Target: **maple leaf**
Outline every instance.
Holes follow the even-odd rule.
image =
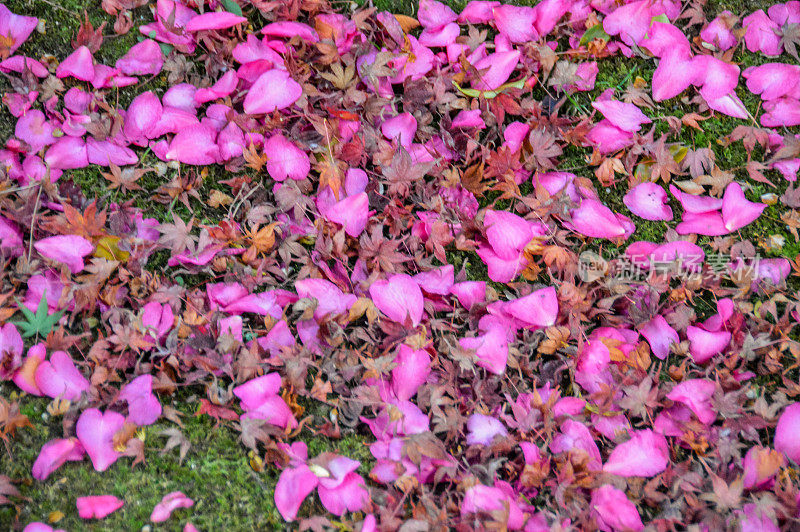
[[[4,475],[0,475],[0,505],[10,504],[11,502],[8,497],[19,497],[20,493],[18,489],[12,484],[11,480],[8,476]]]
[[[168,438],[163,448],[160,452],[160,456],[165,456],[168,452],[177,447],[179,451],[179,464],[181,464],[191,447],[191,443],[187,437],[177,428],[172,427],[161,431],[159,434]]]
[[[320,73],[320,76],[332,83],[334,87],[340,90],[345,90],[355,80],[356,70],[354,65],[350,64],[343,68],[341,63],[335,63],[331,65],[331,73]]]
[[[796,61],[800,61],[796,47],[800,42],[800,24],[794,23],[792,24],[785,24],[782,28],[782,33],[780,43],[784,48],[786,52],[792,56]]]
[[[110,173],[101,172],[101,175],[111,183],[109,189],[121,188],[122,192],[127,192],[142,189],[136,183],[143,175],[152,170],[151,168],[137,169],[130,167],[121,168],[113,163],[109,163]]]
[[[681,163],[681,167],[689,170],[691,177],[695,178],[706,173],[714,167],[716,156],[714,152],[709,148],[701,148],[697,149],[689,149]]]
[[[96,53],[101,47],[103,40],[103,30],[106,24],[105,20],[96,30],[88,19],[88,14],[84,10],[84,20],[81,24],[75,39],[71,43],[75,50],[81,46],[87,46],[92,53]]]
[[[432,168],[434,163],[414,163],[411,156],[405,148],[400,146],[394,154],[390,165],[383,167],[383,176],[388,186],[388,194],[403,197],[409,196],[411,186],[416,182],[424,178],[428,171]]]
[[[171,250],[173,254],[179,254],[188,249],[193,254],[195,250],[196,238],[190,234],[193,228],[194,218],[190,219],[188,224],[183,221],[180,217],[173,213],[173,223],[164,223],[159,226],[159,230],[162,234],[159,240],[160,243],[166,246]]]
[[[52,314],[48,314],[48,305],[46,295],[45,289],[41,298],[35,313],[32,312],[18,300],[18,308],[25,318],[26,321],[16,321],[12,322],[22,331],[22,336],[26,338],[33,336],[40,337],[46,337],[61,318],[64,313],[64,309]]]
[[[0,439],[8,442],[9,436],[13,436],[16,430],[28,426],[32,426],[27,416],[21,413],[19,409],[19,404],[15,401],[9,402],[0,396]]]
[[[532,158],[538,170],[546,170],[555,168],[555,160],[562,155],[563,151],[561,147],[556,141],[556,137],[553,133],[542,128],[538,128],[530,132],[527,138],[532,150],[529,159]]]

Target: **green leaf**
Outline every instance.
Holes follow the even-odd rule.
[[[592,41],[596,39],[601,39],[607,42],[610,40],[610,36],[604,31],[602,24],[596,24],[587,30],[583,35],[580,40],[580,45],[585,45]]]
[[[466,96],[477,98],[482,97],[485,99],[492,99],[496,97],[505,90],[511,88],[515,88],[520,89],[524,88],[525,80],[520,80],[518,81],[504,84],[497,88],[498,89],[483,91],[469,88],[467,89],[463,88],[453,80],[453,84],[460,92]]]
[[[653,22],[661,22],[666,24],[670,24],[669,18],[665,15],[667,14],[660,14],[660,15],[652,17],[651,22],[651,26]]]
[[[48,316],[48,304],[45,290],[42,295],[35,314],[28,309],[17,299],[18,308],[25,318],[25,321],[17,321],[11,322],[20,329],[23,337],[27,338],[35,335],[46,336],[58,322],[64,314],[63,310],[57,312]]]
[[[229,12],[234,14],[238,16],[242,16],[243,15],[241,7],[233,0],[223,0],[222,3],[225,9]]]
[[[161,49],[163,55],[168,56],[171,51],[175,48],[171,45],[166,43],[159,43],[159,45]]]

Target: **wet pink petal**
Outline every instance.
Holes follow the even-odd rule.
[[[453,120],[451,124],[453,128],[461,128],[466,129],[477,128],[481,129],[485,127],[485,123],[481,117],[481,109],[476,109],[474,110],[463,110],[459,112]]]
[[[122,387],[118,399],[128,403],[128,420],[133,423],[139,426],[151,425],[161,416],[162,408],[158,399],[152,391],[153,378],[152,375],[142,375],[135,378]]]
[[[84,81],[92,81],[95,77],[94,59],[90,50],[85,46],[80,46],[59,64],[56,70],[56,76],[59,78],[72,77]]]
[[[315,30],[309,26],[300,22],[290,21],[280,21],[267,24],[260,32],[265,35],[289,38],[296,36],[304,40],[314,43],[319,41],[319,37]]]
[[[326,478],[321,478],[318,490],[320,501],[327,511],[335,515],[340,516],[347,512],[356,512],[363,509],[369,499],[369,495],[363,478],[358,474],[350,471],[336,487],[326,487]]]
[[[309,159],[307,154],[284,136],[279,133],[269,138],[265,143],[264,148],[264,154],[268,157],[267,164],[267,170],[272,178],[276,181],[283,181],[288,178],[296,180],[303,180],[308,174],[311,167]]]
[[[156,75],[161,71],[164,59],[162,51],[159,45],[153,39],[146,39],[131,47],[128,52],[116,61],[115,66],[122,73],[128,75]]]
[[[603,119],[592,127],[589,133],[585,138],[589,145],[596,146],[601,154],[608,154],[617,151],[630,145],[633,141],[633,133],[621,129],[612,124],[608,119]]]
[[[755,221],[762,213],[766,207],[766,204],[750,202],[746,198],[740,185],[736,182],[732,182],[727,186],[723,196],[722,212],[722,216],[726,229],[730,232],[735,231]]]
[[[726,331],[711,332],[695,326],[687,326],[687,337],[690,343],[690,352],[695,362],[701,364],[709,360],[714,356],[723,352],[727,347],[731,338],[731,333]]]
[[[470,416],[467,422],[467,427],[468,433],[466,439],[467,445],[490,445],[496,436],[503,438],[509,435],[506,428],[500,420],[494,417],[476,413]]]
[[[795,463],[800,463],[800,403],[793,403],[786,407],[779,419],[775,429],[774,444],[775,449],[785,454],[791,460]]]
[[[84,262],[83,258],[94,251],[94,247],[91,242],[80,236],[74,235],[58,235],[39,240],[34,245],[37,251],[45,258],[66,264],[72,273],[80,273],[84,268]]]
[[[633,432],[630,440],[616,446],[603,467],[605,472],[626,477],[638,476],[643,477],[651,477],[664,471],[669,463],[669,448],[666,440],[662,434],[655,433],[650,429]]]
[[[592,491],[591,508],[600,531],[607,532],[639,531],[644,529],[640,516],[636,507],[627,497],[624,492],[610,485],[604,485]]]
[[[745,35],[745,42],[747,49],[751,52],[760,52],[768,56],[777,56],[781,54],[783,47],[780,41],[779,26],[769,18],[763,10],[760,9],[743,18],[742,25],[746,30]]]
[[[138,140],[142,138],[154,138],[154,131],[163,113],[163,108],[161,103],[157,96],[151,91],[147,91],[138,95],[131,103],[125,116],[125,122],[123,130],[126,137],[132,141]]]
[[[692,59],[691,53],[681,48],[667,50],[660,60],[652,78],[652,91],[653,99],[658,102],[676,97],[691,85],[696,78],[695,64]]]
[[[248,114],[263,114],[287,108],[297,101],[302,96],[302,87],[290,77],[289,73],[284,70],[274,69],[261,74],[250,89],[244,101],[244,111]]]
[[[288,467],[283,470],[279,478],[275,488],[274,500],[277,508],[284,520],[290,522],[294,520],[302,503],[309,494],[318,486],[319,478],[311,471],[307,465],[303,464],[296,467]]]
[[[651,123],[651,119],[644,115],[640,109],[632,104],[614,100],[598,100],[592,102],[592,106],[596,109],[612,124],[623,131],[632,132],[636,132],[641,128],[642,124]]]
[[[672,220],[673,216],[672,209],[667,205],[668,197],[664,188],[654,183],[647,182],[639,184],[629,190],[623,199],[624,204],[630,209],[632,213],[644,219],[656,221],[665,221]]]
[[[236,15],[226,11],[214,12],[205,13],[194,17],[185,25],[185,30],[189,32],[193,32],[211,30],[216,30],[229,28],[248,21],[245,17]]]
[[[71,357],[65,351],[55,351],[50,357],[50,361],[44,361],[38,365],[35,374],[35,382],[42,394],[52,398],[60,398],[70,401],[77,400],[83,391],[90,389],[90,383],[75,366]]]
[[[477,365],[483,367],[493,374],[502,375],[505,371],[509,352],[507,327],[491,315],[482,318],[479,325],[481,332],[479,336],[459,339],[460,346],[465,349],[475,349],[475,354],[477,358]]]
[[[684,213],[682,220],[675,228],[677,233],[681,235],[692,234],[692,233],[710,236],[716,236],[725,235],[730,232],[725,226],[721,213],[714,211],[715,212],[696,213],[688,212]]]
[[[124,417],[119,413],[108,411],[104,414],[100,410],[94,408],[83,411],[76,425],[76,435],[89,456],[96,471],[104,471],[122,455],[114,448],[113,438],[115,433],[121,430],[124,424]]]
[[[670,352],[670,345],[679,343],[679,338],[678,334],[667,322],[662,315],[658,315],[640,327],[639,331],[647,340],[654,355],[658,358],[662,360],[666,359]]]
[[[88,166],[88,157],[86,145],[82,138],[69,136],[64,136],[57,140],[47,151],[44,158],[45,163],[51,168],[60,169],[76,169]]]
[[[420,322],[422,318],[424,307],[422,292],[416,282],[409,276],[405,274],[394,274],[386,280],[375,281],[369,288],[369,293],[377,308],[391,320],[399,324],[405,324],[406,320],[410,320],[411,326],[416,327]]]
[[[704,379],[690,379],[677,385],[667,394],[667,398],[678,403],[682,403],[692,411],[702,423],[709,424],[713,422],[717,416],[711,404],[711,400],[717,385],[712,381]]]
[[[75,438],[70,438],[66,439],[55,439],[45,443],[32,467],[32,477],[41,481],[45,479],[67,461],[79,461],[83,459],[85,452],[80,442]]]
[[[90,496],[78,497],[76,503],[79,516],[84,519],[102,519],[119,509],[124,505],[124,501],[112,495],[100,495],[98,496]]]
[[[456,21],[457,15],[450,7],[443,3],[435,0],[420,0],[418,5],[417,18],[423,28],[439,28]]]
[[[475,304],[484,301],[486,294],[486,285],[485,281],[464,281],[466,282],[456,283],[450,289],[450,293],[456,296],[460,304],[467,309],[471,308]]]
[[[660,58],[669,53],[673,53],[679,49],[688,54],[691,52],[691,46],[685,34],[678,28],[672,24],[656,21],[654,21],[648,33],[648,37],[639,44],[648,50],[655,56]]]
[[[697,55],[693,60],[693,67],[696,73],[693,83],[701,88],[701,93],[706,100],[715,100],[731,93],[737,85],[740,70],[738,66],[731,63],[727,63],[709,55]]]
[[[155,523],[160,523],[169,519],[174,510],[182,508],[188,508],[194,506],[194,501],[179,491],[175,491],[168,494],[163,497],[161,502],[156,505],[151,513],[150,520]]]

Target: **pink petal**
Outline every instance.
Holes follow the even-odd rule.
[[[691,47],[689,41],[684,33],[678,28],[672,24],[656,21],[654,21],[648,33],[648,37],[639,44],[648,50],[655,56],[660,58],[679,49],[688,55],[691,55]]]
[[[454,283],[454,267],[448,264],[439,268],[416,274],[413,278],[423,291],[429,294],[442,295],[448,295]]]
[[[78,511],[80,517],[84,519],[101,519],[114,512],[124,505],[123,501],[112,495],[102,495],[98,496],[86,496],[77,498],[76,504]]]
[[[721,213],[717,212],[708,212],[696,214],[697,213],[685,212],[682,220],[676,227],[676,232],[680,235],[693,234],[691,233],[712,236],[717,236],[729,234],[728,230],[725,226]]]
[[[668,399],[683,404],[691,410],[703,424],[711,424],[716,418],[716,412],[712,409],[711,400],[717,385],[712,381],[704,379],[691,379],[682,382],[674,387],[667,395]]]
[[[345,294],[335,285],[331,282],[324,279],[305,279],[295,282],[295,288],[298,295],[302,298],[312,298],[317,300],[317,306],[314,312],[315,319],[320,320],[327,317],[346,313],[354,305],[358,298],[352,294]]]
[[[156,95],[150,91],[147,91],[138,95],[131,103],[125,116],[125,122],[123,130],[126,137],[132,141],[144,138],[154,138],[154,130],[162,116],[163,110],[162,104]]]
[[[662,315],[658,315],[643,325],[642,325],[639,331],[647,340],[654,355],[662,360],[666,359],[670,352],[670,345],[679,343],[679,338],[678,334],[667,322]]]
[[[252,379],[244,384],[238,386],[233,389],[233,393],[241,400],[243,409],[248,410],[257,408],[268,398],[278,395],[281,385],[281,376],[277,373],[269,373],[259,377]]]
[[[726,229],[730,232],[735,231],[755,221],[762,213],[766,207],[766,204],[750,202],[746,198],[740,185],[736,182],[732,182],[727,186],[723,197],[722,212],[722,216]]]
[[[84,268],[84,263],[83,258],[94,251],[94,247],[91,242],[80,236],[74,235],[57,235],[40,240],[33,245],[43,257],[66,264],[72,273],[80,273]]]
[[[598,100],[592,102],[592,106],[603,114],[606,119],[619,129],[629,132],[635,132],[639,130],[643,124],[652,122],[639,108],[632,104],[614,100]]]
[[[572,0],[543,0],[533,7],[536,13],[534,25],[537,32],[540,36],[548,35],[555,27],[558,22],[573,6]]]
[[[608,484],[596,489],[592,492],[591,505],[592,512],[595,517],[596,523],[600,530],[608,532],[613,531],[639,531],[644,529],[640,516],[636,507],[627,497],[624,492]]]
[[[747,89],[754,94],[759,94],[763,100],[774,100],[786,96],[792,96],[796,98],[800,96],[800,66],[781,63],[768,63],[763,65],[750,67],[743,72],[743,76],[746,80]]]
[[[369,287],[369,293],[377,308],[391,320],[399,324],[405,324],[406,320],[410,320],[411,326],[416,327],[421,321],[424,309],[422,292],[416,282],[409,276],[405,274],[396,274],[385,280],[376,281]]]
[[[401,344],[394,362],[398,365],[391,371],[392,384],[392,388],[397,398],[401,400],[409,400],[414,396],[421,385],[425,383],[430,373],[430,355],[424,350],[415,350],[405,344]]]
[[[493,9],[494,21],[498,31],[505,36],[513,43],[524,43],[538,40],[539,36],[536,31],[534,24],[536,19],[536,13],[534,9],[525,6],[501,5]]]
[[[165,155],[168,160],[176,160],[185,164],[203,166],[216,163],[220,155],[219,148],[216,143],[216,131],[208,126],[202,125],[187,127],[179,131],[173,138]]]
[[[38,25],[39,19],[34,17],[19,15],[12,12],[4,5],[0,3],[0,33],[6,37],[11,39],[9,53],[12,53],[23,44]]]
[[[505,312],[512,316],[527,326],[540,327],[548,327],[554,325],[556,321],[559,309],[557,293],[554,287],[546,287],[535,291],[526,296],[508,302],[504,307]]]
[[[672,220],[673,216],[672,209],[667,205],[668,199],[666,191],[660,186],[654,183],[647,182],[639,184],[629,190],[623,199],[624,204],[630,209],[633,214],[645,219],[655,221],[665,221]]]
[[[487,239],[493,250],[498,256],[507,259],[516,258],[535,236],[541,236],[542,232],[536,225],[510,212],[490,209],[486,211],[484,218]]]
[[[461,515],[464,516],[471,514],[480,512],[487,513],[498,511],[505,511],[506,507],[508,508],[508,519],[505,527],[510,530],[521,529],[525,521],[525,517],[518,503],[506,492],[499,488],[477,484],[467,489],[461,505]]]
[[[589,133],[585,138],[589,145],[596,146],[601,154],[608,154],[617,151],[630,145],[633,141],[633,133],[621,129],[612,124],[609,120],[603,119],[592,127]]]
[[[454,128],[470,129],[475,128],[483,129],[485,127],[485,123],[481,117],[481,109],[477,109],[473,110],[461,110],[452,121],[451,127]]]
[[[76,432],[78,439],[85,449],[91,460],[96,471],[104,471],[122,455],[114,449],[113,435],[120,431],[124,424],[124,417],[119,413],[107,411],[104,415],[100,410],[94,408],[83,411],[76,425]]]
[[[334,488],[330,488],[326,487],[324,481],[327,479],[321,479],[318,491],[319,498],[323,506],[331,513],[335,515],[340,516],[347,512],[356,512],[362,510],[369,500],[369,494],[365,486],[365,482],[361,476],[354,472],[350,472],[345,477],[342,483]]]
[[[490,445],[496,436],[504,438],[508,435],[508,431],[501,421],[494,417],[476,413],[470,416],[467,422],[467,426],[468,432],[466,440],[468,445]]]
[[[42,481],[67,461],[78,461],[82,460],[84,453],[83,445],[75,438],[69,438],[67,439],[55,439],[45,443],[32,467],[32,474],[33,478]]]
[[[652,477],[664,471],[669,463],[669,448],[666,440],[662,434],[655,433],[650,429],[635,431],[627,442],[617,445],[602,468],[605,472],[626,477],[638,476],[643,477]]]
[[[695,362],[700,364],[705,362],[714,356],[721,353],[727,348],[731,338],[731,333],[726,331],[710,332],[698,327],[692,326],[687,326],[687,337],[690,342],[690,352]]]
[[[346,233],[356,239],[365,229],[369,219],[369,200],[366,192],[362,192],[357,194],[343,199],[335,204],[324,214],[325,218],[332,222],[337,223],[343,226]]]
[[[700,36],[704,41],[713,45],[722,51],[728,50],[737,44],[737,39],[731,30],[732,29],[728,22],[734,15],[728,10],[722,12],[710,23],[701,31]]]
[[[791,127],[800,125],[800,102],[797,98],[785,97],[774,100],[764,102],[764,110],[767,111],[760,116],[760,123],[766,127]]]
[[[194,96],[196,103],[203,103],[225,97],[231,94],[237,87],[239,80],[235,70],[229,70],[216,81],[212,87],[208,88],[201,88],[196,91]]]
[[[128,75],[156,75],[161,71],[163,64],[163,54],[159,45],[153,39],[146,39],[131,47],[128,52],[116,61],[115,66],[122,73]]]
[[[81,138],[70,136],[63,136],[54,143],[47,151],[44,158],[45,162],[49,167],[57,169],[76,169],[88,166],[88,158],[87,149],[84,140]]]
[[[568,225],[572,229],[586,236],[596,238],[627,238],[632,232],[621,216],[614,213],[607,207],[598,201],[591,199],[583,199],[579,207],[571,212],[572,220]]]
[[[775,429],[774,444],[775,449],[785,454],[791,460],[796,463],[800,463],[800,403],[793,403],[786,407],[779,419]]]
[[[212,12],[206,13],[196,16],[189,20],[185,27],[185,31],[192,32],[211,30],[216,30],[229,28],[248,21],[245,17],[236,15],[225,10],[220,12]]]
[[[271,177],[276,181],[283,181],[288,178],[296,180],[301,180],[308,176],[311,167],[308,155],[302,150],[282,135],[278,133],[269,138],[265,143],[263,153],[268,157],[267,164],[267,169]]]
[[[692,60],[691,53],[680,47],[666,52],[660,60],[652,78],[652,91],[653,99],[658,102],[673,98],[681,93],[690,86],[696,77],[695,64]]]
[[[706,98],[701,89],[701,96],[704,97],[709,108],[713,110],[735,118],[746,119],[750,116],[743,103],[735,93],[733,92],[719,98],[713,99]]]
[[[603,28],[606,33],[612,36],[619,35],[622,41],[629,46],[640,43],[645,37],[651,24],[652,17],[659,14],[652,3],[647,0],[639,0],[622,5],[614,10],[603,19]]]
[[[493,374],[500,375],[504,374],[506,368],[509,351],[508,344],[508,335],[506,327],[491,315],[481,319],[481,334],[475,337],[459,339],[459,345],[464,349],[474,349],[477,360],[477,364]]]
[[[459,36],[461,31],[460,27],[457,23],[453,22],[442,27],[433,29],[429,28],[422,31],[419,37],[419,44],[429,47],[446,47],[454,43]]]
[[[298,510],[305,499],[317,486],[319,482],[319,478],[304,464],[297,467],[291,467],[284,469],[279,478],[275,488],[274,498],[276,507],[281,515],[287,522],[291,522],[296,518]]]
[[[158,398],[153,394],[152,389],[153,376],[148,374],[137,377],[126,384],[121,390],[118,399],[128,402],[128,417],[129,421],[139,426],[151,425],[161,416],[162,408]]]
[[[39,366],[46,358],[46,351],[44,343],[39,343],[30,347],[24,360],[20,368],[15,371],[12,378],[13,382],[22,390],[32,395],[39,396],[44,395],[35,382],[35,373]],[[14,325],[8,324],[12,327]]]
[[[290,21],[273,22],[262,28],[261,33],[265,35],[289,38],[297,36],[306,41],[314,43],[319,41],[319,37],[315,30],[309,26],[300,22]]]
[[[694,57],[692,66],[696,73],[693,83],[698,86],[702,87],[701,93],[706,100],[715,100],[731,93],[737,85],[740,70],[738,66],[731,63],[727,63],[709,55],[698,55]]]
[[[56,76],[59,78],[72,77],[84,81],[92,81],[95,77],[94,59],[90,50],[85,46],[80,46],[59,64],[56,70]]]
[[[414,139],[417,129],[417,121],[411,113],[406,112],[400,114],[385,121],[381,126],[381,132],[388,140],[399,140],[399,144],[405,148],[409,148]]]
[[[469,309],[475,304],[484,301],[486,296],[486,285],[485,281],[466,281],[464,282],[454,284],[450,289],[450,293],[455,295],[461,305],[465,308]]]
[[[292,79],[287,71],[274,69],[261,74],[250,89],[244,101],[244,111],[248,114],[263,114],[287,108],[297,101],[302,96],[302,87]]]
[[[600,453],[596,443],[592,437],[588,428],[582,423],[568,419],[561,424],[561,432],[554,437],[550,444],[550,449],[552,453],[578,452],[584,456],[588,455],[588,463],[587,465],[590,470],[602,470],[602,463]]]
[[[423,28],[439,28],[448,24],[456,21],[457,15],[450,7],[443,3],[433,0],[420,0],[418,5],[417,18]]]
[[[747,49],[751,52],[761,52],[769,56],[777,56],[781,54],[783,47],[780,41],[780,29],[778,25],[770,19],[763,10],[759,9],[746,17],[742,20],[742,26],[746,29],[745,36],[745,42]]]
[[[150,520],[155,523],[160,523],[169,519],[173,511],[180,508],[188,508],[194,506],[194,501],[179,491],[175,491],[164,496],[161,502],[156,505],[151,513]]]
[[[480,77],[472,81],[471,86],[476,89],[484,91],[495,90],[508,81],[511,74],[516,68],[520,59],[520,52],[516,50],[501,52],[496,52],[485,57],[475,62],[473,66],[480,73]],[[513,6],[502,6],[505,7],[515,7]]]
[[[35,379],[38,389],[45,395],[52,398],[60,398],[70,401],[79,399],[82,392],[90,389],[90,383],[75,366],[71,357],[65,351],[56,351],[50,356],[50,360],[42,362],[38,367],[35,373]]]
[[[138,158],[135,152],[126,146],[121,146],[109,140],[99,140],[89,137],[86,142],[87,159],[90,164],[109,167],[111,163],[120,166],[133,165],[138,162]]]

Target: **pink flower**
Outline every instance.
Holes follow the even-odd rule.
[[[291,447],[281,444],[291,457],[290,463],[281,474],[275,489],[275,503],[282,517],[289,523],[294,520],[302,503],[308,495],[316,489],[323,506],[334,515],[341,516],[345,513],[360,511],[370,498],[363,479],[356,471],[361,463],[333,453],[323,453],[311,461],[308,461],[306,444],[302,442],[296,442]]]
[[[86,496],[77,498],[76,504],[78,511],[80,517],[84,519],[101,519],[114,512],[124,505],[124,501],[112,495],[102,495],[98,496]]]
[[[421,321],[424,310],[423,296],[418,284],[409,276],[405,274],[394,274],[386,280],[375,281],[369,288],[369,293],[377,308],[391,320],[399,324],[410,323],[412,327],[416,327]]]
[[[159,523],[167,521],[176,509],[193,507],[194,501],[179,491],[175,491],[165,495],[162,499],[154,508],[149,519],[155,523]]]
[[[91,242],[80,236],[74,235],[57,235],[40,240],[33,245],[43,257],[66,264],[72,273],[80,273],[84,268],[84,263],[83,258],[94,251],[94,247]]]
[[[606,472],[626,477],[638,476],[645,477],[651,477],[665,470],[669,462],[669,448],[666,440],[662,434],[654,433],[650,428],[632,433],[631,439],[616,446],[602,469]]]
[[[118,459],[121,455],[114,447],[113,439],[115,434],[123,428],[125,418],[119,413],[108,411],[104,414],[99,409],[86,409],[80,416],[76,425],[76,435],[89,456],[96,471],[104,471]]]
[[[66,439],[54,439],[44,444],[39,454],[32,467],[32,474],[33,478],[42,481],[67,461],[81,461],[85,453],[84,449],[80,442],[75,438],[70,438]]]
[[[775,430],[774,447],[795,463],[800,463],[800,403],[793,403],[786,407],[779,419]]]
[[[610,485],[604,485],[592,491],[591,509],[599,529],[605,532],[639,531],[644,529],[640,516],[636,507],[627,497],[624,492]]]

